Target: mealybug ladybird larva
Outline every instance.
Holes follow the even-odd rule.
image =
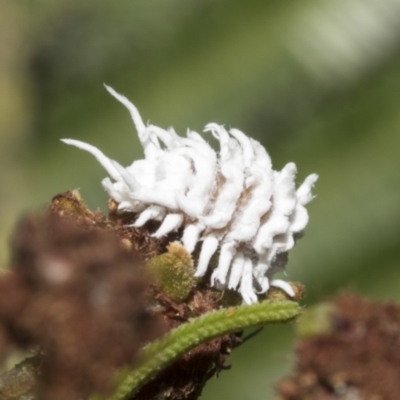
[[[312,200],[311,189],[319,177],[315,174],[309,175],[296,191],[294,182],[297,170],[295,163],[289,163],[280,171],[273,171],[270,157],[263,146],[237,129],[226,130],[223,126],[213,123],[206,125],[204,131],[212,134],[220,142],[220,151],[216,153],[203,137],[196,132],[188,130],[185,137],[178,136],[172,127],[166,130],[152,125],[145,125],[136,107],[125,97],[106,85],[106,90],[128,109],[135,125],[144,151],[145,158],[134,162],[126,168],[106,156],[94,146],[72,139],[62,139],[67,144],[73,145],[94,155],[113,180],[107,177],[102,182],[103,187],[119,205],[118,209],[138,213],[134,227],[140,227],[150,220],[162,221],[160,226],[153,236],[160,237],[183,227],[182,243],[188,252],[192,253],[197,243],[203,241],[195,275],[199,278],[206,273],[211,256],[220,248],[220,254],[217,268],[212,273],[210,284],[239,291],[245,303],[250,304],[258,301],[257,293],[264,293],[272,286],[279,287],[294,297],[293,290],[286,281],[271,278],[276,273],[284,270],[287,260],[287,252],[294,246],[296,237],[303,231],[308,222],[308,214],[305,205]]]

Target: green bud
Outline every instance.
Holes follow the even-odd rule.
[[[147,267],[153,275],[157,287],[166,294],[175,300],[180,301],[184,301],[188,296],[196,281],[194,277],[194,270],[193,261],[190,255],[182,245],[178,242],[173,242],[167,246],[167,252],[161,255],[153,257],[147,264]]]

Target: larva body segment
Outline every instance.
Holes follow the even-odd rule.
[[[271,285],[279,287],[294,296],[291,286],[282,280],[272,280],[273,274],[283,270],[287,261],[287,252],[294,246],[296,237],[305,227],[308,221],[308,214],[305,205],[313,199],[311,189],[319,177],[315,174],[309,175],[298,189],[295,188],[296,165],[290,162],[280,171],[273,171],[270,157],[262,145],[236,129],[226,130],[223,126],[213,123],[206,125],[205,132],[209,132],[219,141],[220,149],[217,154],[199,133],[188,130],[185,137],[179,137],[171,127],[168,131],[152,125],[144,124],[136,107],[125,97],[106,86],[107,91],[128,109],[135,125],[144,151],[145,158],[134,162],[126,168],[105,156],[100,150],[88,144],[70,139],[62,139],[67,144],[73,145],[94,155],[115,182],[106,177],[102,182],[103,187],[119,205],[119,209],[139,214],[133,226],[139,227],[151,220],[161,221],[161,225],[153,235],[158,238],[183,227],[182,243],[191,254],[197,243],[202,240],[201,250],[195,276],[200,277],[206,273],[211,257],[220,248],[219,262],[211,277],[211,284],[238,290],[247,304],[258,302],[257,293],[266,292]]]

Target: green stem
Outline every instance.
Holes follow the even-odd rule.
[[[265,325],[270,323],[287,322],[299,315],[301,308],[298,303],[291,301],[266,301],[259,303],[214,311],[192,320],[173,330],[164,337],[148,345],[143,349],[141,357],[144,361],[139,367],[133,370],[124,370],[123,377],[113,396],[107,400],[126,400],[136,393],[143,385],[153,378],[163,369],[184,354],[198,345],[220,336],[242,330],[246,328]]]

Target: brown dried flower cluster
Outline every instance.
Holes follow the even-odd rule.
[[[131,250],[127,251],[121,244],[121,240],[106,230],[93,228],[82,215],[80,222],[51,212],[46,214],[29,216],[22,220],[11,240],[12,256],[10,272],[0,278],[0,354],[4,355],[9,344],[26,349],[39,345],[43,355],[41,360],[38,392],[41,399],[71,400],[84,398],[94,392],[104,392],[109,389],[110,379],[117,367],[131,362],[145,342],[160,335],[160,328],[155,316],[148,311],[146,295],[149,283],[138,259]]]
[[[325,308],[324,315],[319,314],[317,320],[312,323],[322,324],[320,333],[301,340],[296,347],[297,356],[296,375],[280,381],[277,387],[278,395],[275,400],[349,400],[353,399],[388,400],[398,400],[400,395],[400,306],[394,303],[380,304],[359,297],[353,294],[344,294],[337,297],[332,303],[330,309]]]

